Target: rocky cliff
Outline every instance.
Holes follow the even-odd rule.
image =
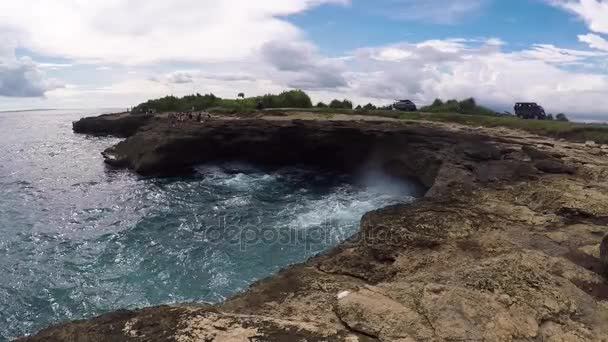
[[[452,125],[406,122],[306,121],[261,119],[253,120],[219,120],[173,128],[161,119],[148,124],[127,140],[104,152],[108,163],[153,176],[185,171],[199,163],[218,160],[244,160],[270,167],[299,163],[349,171],[366,166],[380,167],[394,175],[418,179],[429,188],[425,197],[412,204],[394,206],[367,213],[362,220],[360,233],[334,249],[252,285],[248,290],[218,305],[177,305],[118,312],[89,320],[67,323],[46,329],[26,341],[608,341],[608,283],[605,278],[606,242],[600,246],[608,225],[608,159],[604,151],[579,144],[552,140],[503,129],[474,129]]]
[[[84,118],[73,123],[73,128],[74,132],[79,133],[102,136],[110,135],[120,137],[128,137],[134,134],[140,129],[151,122],[155,117],[152,115],[132,115],[128,113],[122,113],[120,114],[109,114],[93,117]]]

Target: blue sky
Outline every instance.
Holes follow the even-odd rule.
[[[585,44],[580,43],[576,38],[577,34],[587,33],[587,27],[583,21],[556,7],[548,5],[546,1],[536,0],[483,1],[479,8],[464,13],[446,22],[431,15],[419,20],[405,20],[397,15],[393,17],[387,16],[379,1],[365,0],[354,0],[351,6],[340,6],[324,5],[305,12],[294,15],[289,18],[293,23],[303,28],[311,40],[315,42],[326,52],[339,55],[344,52],[363,46],[383,45],[406,40],[416,41],[449,37],[499,37],[510,44],[512,49],[530,46],[535,43],[548,43],[570,48],[586,48]],[[401,10],[405,11],[416,10],[402,5]],[[394,9],[400,9],[399,4],[393,4]]]
[[[608,0],[268,0],[261,1],[229,0],[219,2],[211,0],[133,0],[99,1],[59,0],[52,2],[24,0],[17,2],[3,1],[0,7],[0,110],[35,108],[129,107],[149,98],[169,94],[182,95],[194,92],[211,92],[223,97],[235,97],[238,92],[254,95],[300,87],[309,92],[315,101],[327,101],[333,98],[351,98],[357,103],[387,103],[400,98],[409,98],[420,104],[430,103],[434,98],[462,98],[474,95],[480,102],[499,110],[510,109],[515,101],[538,101],[552,112],[567,112],[580,117],[608,120],[608,4]]]

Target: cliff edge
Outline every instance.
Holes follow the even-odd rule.
[[[608,229],[608,155],[600,148],[541,137],[505,129],[471,128],[457,125],[420,122],[321,120],[296,120],[285,118],[219,119],[175,127],[166,120],[151,120],[116,146],[104,152],[107,163],[148,175],[162,175],[188,171],[191,167],[204,162],[227,160],[244,160],[269,167],[300,163],[351,172],[361,167],[378,167],[396,176],[416,179],[429,189],[425,197],[411,204],[394,206],[367,213],[362,219],[360,232],[342,244],[302,264],[295,265],[252,285],[248,290],[216,305],[185,304],[116,312],[93,319],[60,324],[20,341],[445,341],[608,341],[608,282],[605,277],[608,242],[602,240]]]

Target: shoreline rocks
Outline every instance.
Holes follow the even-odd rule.
[[[154,115],[135,115],[128,113],[120,113],[118,114],[109,114],[93,117],[84,118],[77,121],[73,122],[73,131],[76,133],[86,134],[100,136],[107,136],[109,135],[124,138],[128,137],[134,134],[154,119]]]
[[[602,241],[601,245],[600,246],[600,257],[601,259],[604,263],[607,269],[608,269],[608,235],[606,235]]]
[[[391,206],[367,213],[362,219],[360,232],[345,242],[304,263],[290,267],[251,285],[249,289],[217,305],[174,305],[113,313],[89,320],[67,323],[49,328],[22,341],[181,341],[220,340],[243,341],[451,341],[455,340],[496,341],[608,341],[608,284],[603,274],[607,242],[602,240],[608,221],[608,157],[593,155],[585,146],[502,129],[481,128],[473,130],[464,126],[418,122],[285,121],[260,120],[222,120],[176,128],[156,119],[107,152],[107,163],[150,175],[164,175],[205,162],[242,158],[271,168],[300,161],[313,165],[347,170],[375,166],[399,177],[415,177],[429,189],[425,197],[411,204]]]

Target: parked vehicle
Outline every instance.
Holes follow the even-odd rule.
[[[417,109],[416,105],[411,101],[409,100],[401,100],[393,104],[393,106],[392,106],[394,110],[405,111],[416,111]]]
[[[536,103],[517,103],[514,108],[517,117],[524,119],[533,119],[544,120],[548,118],[545,112],[544,108]]]

